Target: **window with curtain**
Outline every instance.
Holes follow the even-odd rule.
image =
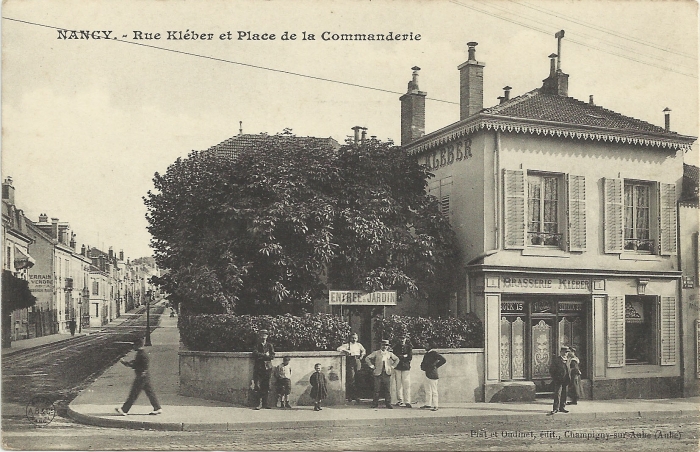
[[[624,210],[625,214],[624,223],[624,249],[633,251],[652,252],[654,248],[653,240],[651,240],[650,223],[650,186],[646,184],[630,182],[625,182],[624,189]]]
[[[559,227],[559,177],[533,174],[528,174],[528,228],[527,235],[528,245],[560,246],[562,234]]]

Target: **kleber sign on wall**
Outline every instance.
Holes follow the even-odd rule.
[[[329,305],[374,305],[376,306],[397,305],[397,291],[380,291],[369,293],[357,290],[351,290],[349,291],[329,291]]]

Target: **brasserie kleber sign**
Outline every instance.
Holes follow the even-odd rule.
[[[329,305],[373,305],[378,306],[393,305],[397,304],[397,291],[379,291],[368,293],[364,291],[354,290],[350,290],[346,291],[329,291]]]

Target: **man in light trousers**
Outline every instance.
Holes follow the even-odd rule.
[[[411,408],[411,389],[410,368],[413,355],[412,350],[412,346],[409,340],[408,334],[404,334],[401,338],[400,342],[396,345],[393,351],[395,355],[399,357],[399,363],[394,369],[394,385],[398,401],[395,405]]]
[[[426,378],[424,383],[426,402],[421,408],[438,411],[438,368],[445,364],[446,362],[445,358],[434,350],[433,351],[434,341],[429,340],[426,345],[426,353],[421,364],[421,368],[425,373]]]

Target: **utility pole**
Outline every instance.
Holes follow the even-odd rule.
[[[150,327],[150,304],[152,295],[152,291],[148,290],[146,293],[146,308],[147,320],[145,341],[144,345],[147,346],[151,346]]]

